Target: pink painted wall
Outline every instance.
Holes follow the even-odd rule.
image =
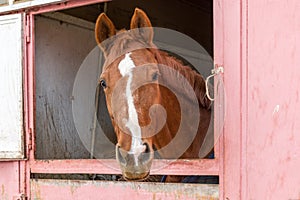
[[[224,130],[224,179],[220,179],[223,190],[219,193],[225,199],[300,199],[300,175],[299,171],[300,165],[300,125],[298,121],[300,117],[300,105],[299,100],[300,86],[300,57],[300,16],[299,12],[300,6],[300,1],[296,0],[283,1],[279,0],[214,0],[215,22],[215,63],[223,64],[225,69],[224,78],[226,94],[226,116]]]
[[[14,198],[12,197],[17,197],[17,196],[19,193],[19,165],[18,161],[14,161],[16,162],[1,162],[0,165],[0,199],[3,200],[10,200]]]
[[[283,1],[275,0],[264,1],[258,0],[248,0],[248,90],[247,94],[248,104],[247,144],[247,167],[245,176],[247,180],[246,185],[243,186],[247,195],[247,199],[300,199],[300,175],[299,171],[300,165],[300,123],[298,122],[300,118],[300,101],[299,103],[300,86],[300,1],[296,0]]]

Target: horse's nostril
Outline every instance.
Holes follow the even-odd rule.
[[[146,143],[142,144],[146,147],[143,153],[141,153],[140,158],[143,164],[145,164],[149,162],[149,160],[150,162],[152,157],[151,152],[151,150],[149,144]]]
[[[144,153],[150,153],[150,148],[148,144],[146,143],[142,144],[146,147],[144,151]]]

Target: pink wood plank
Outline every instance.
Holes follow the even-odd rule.
[[[223,58],[224,54],[223,37],[223,30],[224,26],[223,17],[223,0],[215,0],[213,3],[213,15],[214,47],[214,63],[215,65],[224,66]],[[224,199],[224,175],[223,170],[224,166],[224,132],[223,132],[219,134],[218,142],[215,146],[215,157],[218,158],[219,162],[219,190],[220,188],[219,197],[220,199]],[[221,130],[218,126],[220,122],[216,121],[217,118],[219,118],[220,113],[215,113],[215,125],[214,130]],[[216,100],[215,106],[215,110],[217,110],[216,105],[218,105],[218,97]],[[225,106],[225,110],[226,108],[226,102],[224,102]]]
[[[62,200],[66,199],[67,200],[71,199],[76,200],[87,199],[91,200],[95,199],[128,199],[132,200],[139,199],[162,199],[167,200],[182,199],[189,200],[193,199],[202,200],[218,200],[218,185],[184,184],[180,184],[148,183],[126,182],[81,181],[50,180],[40,179],[38,180],[31,180],[31,199],[55,200],[58,199]]]
[[[24,97],[24,104],[25,126],[27,143],[26,145],[28,153],[28,159],[33,159],[34,157],[35,143],[35,138],[33,134],[34,133],[35,115],[35,99],[34,95],[35,87],[35,77],[34,79],[35,73],[35,56],[34,51],[35,47],[34,32],[35,27],[34,26],[34,17],[31,13],[28,16],[29,23],[27,28],[29,29],[28,31],[29,35],[31,38],[29,42],[27,43],[26,48],[26,52],[27,62],[25,63],[24,80],[24,90],[25,88]]]
[[[243,128],[244,117],[245,115],[244,111],[245,103],[242,97],[245,87],[242,77],[246,70],[242,69],[243,65],[242,58],[243,39],[242,38],[242,4],[240,4],[246,0],[219,0],[215,2],[215,8],[214,15],[216,24],[215,27],[215,56],[216,62],[219,62],[224,65],[224,81],[226,97],[225,99],[226,111],[226,115],[224,129],[224,150],[223,159],[225,164],[221,167],[223,171],[223,175],[220,192],[224,192],[221,195],[223,199],[241,199],[241,183],[242,151],[242,136],[246,134]]]
[[[248,160],[247,153],[247,141],[249,132],[248,131],[248,103],[248,87],[249,89],[248,80],[248,73],[249,69],[248,62],[248,9],[248,0],[243,0],[240,4],[240,37],[241,43],[240,47],[241,67],[241,76],[240,74],[241,82],[241,107],[242,113],[241,120],[241,136],[240,143],[241,141],[240,153],[241,151],[240,158],[240,172],[241,176],[240,183],[240,187],[241,199],[248,199],[246,189],[248,183],[247,176],[247,164]]]
[[[35,138],[33,134],[34,132],[34,126],[35,122],[34,118],[35,108],[34,104],[35,100],[34,93],[35,88],[34,81],[35,68],[34,67],[34,59],[35,61],[34,52],[35,47],[34,38],[34,23],[32,14],[28,14],[28,23],[26,29],[28,29],[27,34],[28,32],[32,40],[26,43],[26,62],[24,68],[24,101],[25,135],[26,143],[27,159],[31,160],[34,159],[35,142]],[[23,187],[22,186],[22,191],[26,196],[30,196],[30,162],[25,162],[23,170],[21,176],[25,183]]]
[[[249,72],[248,77],[249,81],[248,108],[249,112],[248,129],[247,154],[248,159],[247,170],[248,185],[246,187],[247,194],[247,199],[300,199],[300,175],[299,171],[300,163],[300,125],[299,121],[300,117],[300,104],[299,100],[300,88],[300,61],[299,57],[300,53],[300,1],[296,0],[284,1],[249,1]]]
[[[32,173],[51,173],[55,174],[70,173],[83,173],[90,174],[88,173],[109,174],[121,174],[119,167],[115,159],[108,159],[106,160],[40,160],[32,161],[30,168]],[[218,166],[218,160],[204,159],[202,160],[179,160],[175,161],[165,160],[154,160],[152,169],[157,169],[151,171],[151,174],[156,175],[214,175],[219,175]]]

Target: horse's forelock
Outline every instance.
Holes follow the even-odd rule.
[[[144,49],[150,47],[156,47],[152,44],[148,44],[138,36],[138,35],[124,29],[122,29],[113,37],[108,40],[107,45],[107,55],[106,60],[104,66],[104,70],[119,57],[124,55],[127,53],[135,51],[133,50]]]

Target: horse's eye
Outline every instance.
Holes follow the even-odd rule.
[[[152,74],[152,81],[154,81],[158,79],[159,73],[160,72],[156,72]]]
[[[107,84],[106,84],[105,80],[101,79],[100,82],[100,84],[104,89],[107,88]]]

